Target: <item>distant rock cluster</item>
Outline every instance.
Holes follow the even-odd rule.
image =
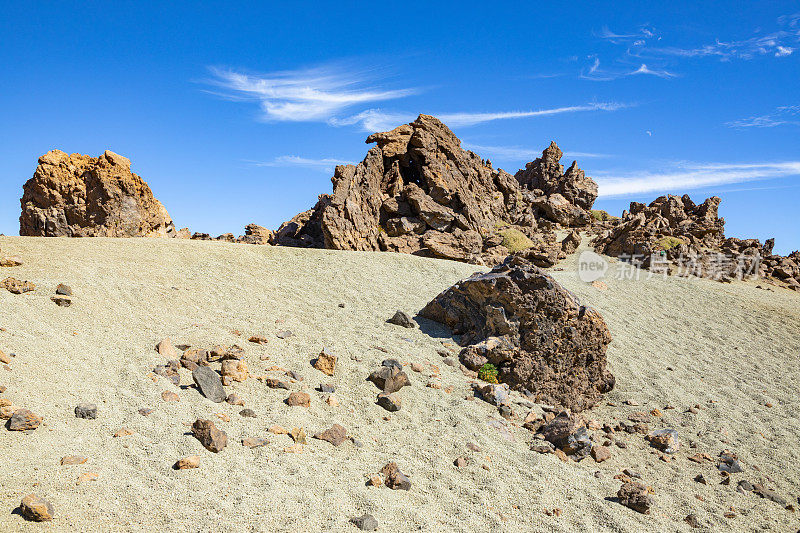
[[[724,219],[718,217],[719,197],[708,198],[701,204],[695,204],[688,195],[681,196],[668,195],[659,197],[648,205],[634,201],[617,221],[605,221],[593,243],[597,252],[637,262],[645,268],[684,275],[691,275],[728,281],[732,279],[755,276],[772,278],[795,290],[800,290],[800,250],[785,257],[773,254],[774,239],[769,239],[762,245],[758,239],[726,238],[724,234]]]
[[[542,157],[530,163],[515,176],[494,168],[489,161],[461,148],[459,139],[436,117],[421,114],[414,122],[368,137],[367,143],[376,143],[360,164],[338,166],[333,177],[333,195],[322,195],[314,208],[299,214],[279,228],[271,240],[272,244],[345,250],[390,251],[482,264],[497,264],[510,253],[533,249],[558,257],[561,249],[552,230],[559,227],[584,227],[591,223],[591,207],[597,196],[597,185],[574,164],[565,172],[559,161],[563,152],[553,143],[545,150]]]

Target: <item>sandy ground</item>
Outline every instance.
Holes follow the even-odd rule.
[[[603,314],[614,336],[607,356],[619,386],[588,416],[607,423],[633,412],[675,405],[650,427],[675,427],[683,444],[673,463],[661,462],[639,435],[619,436],[629,448],[615,448],[610,461],[569,463],[530,451],[531,433],[511,424],[505,436],[488,422],[500,420],[495,408],[479,400],[468,401],[469,381],[437,353],[448,333],[428,323],[421,329],[406,330],[383,322],[398,308],[415,313],[437,293],[478,269],[470,265],[391,254],[322,251],[174,240],[56,239],[0,237],[2,252],[20,255],[26,264],[0,272],[37,283],[37,291],[24,295],[0,294],[0,350],[16,353],[9,371],[0,367],[0,383],[9,389],[1,396],[44,417],[46,424],[30,434],[0,430],[0,531],[356,531],[349,518],[371,512],[385,531],[690,531],[682,518],[694,512],[709,531],[797,531],[799,516],[759,497],[735,492],[737,480],[763,481],[797,507],[800,490],[800,399],[800,295],[786,290],[763,291],[750,282],[726,285],[699,279],[606,280],[609,290],[601,291],[576,279],[574,255],[553,276]],[[269,389],[255,378],[231,386],[259,416],[253,419],[238,416],[239,407],[209,402],[190,386],[179,389],[149,371],[164,360],[152,348],[167,335],[176,343],[202,347],[237,343],[245,347],[250,372],[261,375],[272,364],[299,372],[305,379],[291,387],[311,393],[311,409],[284,405],[287,391]],[[377,389],[364,378],[388,356],[424,365],[423,373],[408,372],[414,385],[401,390],[403,409],[390,415],[374,403]],[[624,468],[636,469],[655,490],[656,505],[650,515],[640,515],[611,500],[621,483],[612,477]],[[291,438],[266,432],[271,425],[303,426],[310,435],[335,423],[340,423],[364,445],[334,446],[311,438],[302,453],[286,453]],[[187,431],[197,417],[211,418],[229,434],[230,446],[218,454],[207,452]],[[745,470],[726,487],[713,464],[697,465],[686,458],[699,451],[717,456],[725,448],[738,452]],[[46,525],[28,523],[11,511],[31,491],[53,502],[56,519]],[[366,477],[393,459],[413,482],[410,492],[365,486]],[[336,377],[329,378],[309,365],[323,346],[340,355]],[[49,299],[60,282],[71,285],[74,295],[71,308],[59,308]],[[99,404],[98,420],[75,419],[73,407],[82,400]],[[314,388],[325,381],[336,384],[340,407],[329,407]],[[189,454],[202,455],[200,469],[172,471],[174,460]],[[241,437],[267,436],[270,444],[253,450],[239,445]],[[59,466],[60,457],[73,453],[89,457],[85,465]],[[440,369],[443,390],[425,387],[435,367]],[[247,342],[248,336],[260,333],[271,339],[264,347]],[[180,402],[162,402],[163,390],[177,391]],[[136,432],[129,437],[111,437],[123,425]],[[86,471],[99,474],[96,481],[76,482]],[[452,461],[463,454],[471,462],[459,470]],[[282,341],[274,333],[290,329],[295,335]],[[700,472],[710,481],[705,486],[691,480]],[[561,516],[546,516],[544,509],[561,508]],[[137,412],[143,406],[155,410],[147,418]],[[520,423],[528,409],[515,404]],[[684,411],[695,403],[702,407],[696,415]],[[480,453],[465,449],[468,441],[479,445]],[[182,385],[191,384],[190,374],[182,370]],[[638,400],[640,407],[622,405],[625,399]],[[733,506],[736,518],[722,517]]]

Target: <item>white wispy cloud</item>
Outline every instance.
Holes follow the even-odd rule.
[[[765,56],[784,57],[792,54],[794,50],[793,45],[800,42],[800,36],[797,32],[779,31],[768,35],[752,37],[748,39],[728,41],[717,40],[712,43],[693,48],[667,47],[646,49],[641,52],[654,56],[699,57],[716,57],[724,61],[729,61],[735,59],[749,60],[759,56]]]
[[[629,75],[650,75],[663,78],[673,78],[677,75],[672,73],[666,70],[660,69],[652,69],[648,68],[646,64],[642,64],[638,69],[630,73]]]
[[[259,74],[248,74],[229,69],[211,68],[212,79],[208,83],[221,89],[216,94],[239,100],[253,100],[259,103],[265,119],[277,121],[323,121],[331,119],[344,110],[356,105],[402,98],[417,93],[415,88],[383,89],[373,86],[374,80],[369,71],[348,70],[337,65],[328,65],[314,68]]]
[[[727,126],[735,128],[747,128],[751,127],[764,128],[786,125],[800,125],[800,105],[793,105],[789,106],[782,106],[777,108],[771,113],[763,115],[750,117],[725,123]]]
[[[483,157],[498,161],[521,162],[527,162],[542,156],[543,147],[539,149],[514,146],[491,146],[468,143],[461,143],[464,148],[470,150]],[[564,157],[569,159],[598,158],[606,158],[611,156],[604,154],[586,152],[564,152]]]
[[[301,157],[294,155],[281,155],[269,161],[246,161],[254,166],[263,167],[300,167],[316,169],[327,172],[332,172],[337,165],[355,164],[353,162],[332,158],[322,158],[318,159]]]
[[[236,101],[254,101],[259,103],[264,120],[302,122],[317,121],[336,126],[357,125],[369,132],[388,130],[415,119],[418,114],[409,112],[385,111],[379,108],[369,108],[350,115],[346,114],[349,109],[357,106],[403,98],[420,92],[417,88],[380,89],[372,72],[344,68],[339,63],[320,67],[255,75],[228,69],[210,68],[213,78],[207,82],[216,88],[213,94]],[[548,109],[515,111],[442,113],[435,115],[451,127],[465,127],[497,120],[526,118],[589,111],[612,111],[622,108],[627,104],[611,103],[592,103]]]
[[[614,111],[631,106],[629,104],[614,102],[604,102],[545,109],[524,111],[488,112],[432,113],[450,128],[467,127],[498,120],[521,119],[580,112],[599,111]],[[401,124],[413,121],[417,116],[412,113],[386,112],[379,109],[370,109],[353,116],[331,120],[332,125],[351,125],[360,124],[363,130],[371,132],[389,130]]]
[[[650,75],[666,79],[677,77],[677,74],[668,71],[664,69],[653,69],[642,63],[638,68],[626,67],[615,67],[611,69],[601,69],[600,64],[600,59],[593,55],[593,61],[591,65],[581,73],[580,77],[584,79],[595,81],[611,81],[630,76],[643,75]]]
[[[595,180],[598,184],[599,196],[610,197],[659,192],[681,193],[688,190],[728,184],[748,182],[769,179],[795,177],[800,176],[800,161],[787,161],[789,162],[767,163],[723,164],[713,163],[676,163],[670,168],[661,172],[646,172],[617,174],[613,173],[595,173]]]
[[[769,57],[784,58],[792,55],[800,46],[800,13],[780,17],[771,32],[762,34],[759,29],[755,29],[750,35],[732,39],[716,39],[712,42],[702,42],[694,46],[686,46],[664,45],[668,38],[649,26],[643,26],[633,31],[625,32],[614,32],[606,26],[593,34],[598,38],[619,47],[615,56],[602,56],[603,62],[608,66],[604,69],[600,67],[601,57],[596,54],[589,56],[590,61],[581,73],[581,78],[596,81],[609,81],[632,75],[647,74],[667,79],[677,76],[666,67],[673,67],[679,60],[687,58],[715,58],[721,61],[750,60],[759,57]],[[633,64],[641,64],[638,68],[631,70]]]
[[[329,121],[333,126],[340,126],[359,125],[364,131],[371,132],[385,131],[390,130],[402,124],[413,121],[417,116],[412,113],[390,112],[379,109],[369,109],[351,116],[340,118],[334,118]]]

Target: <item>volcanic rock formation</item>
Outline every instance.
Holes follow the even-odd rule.
[[[147,183],[129,169],[131,164],[129,159],[109,151],[96,158],[78,154],[69,155],[59,150],[52,150],[39,158],[34,176],[24,184],[24,195],[21,200],[20,236],[60,236],[77,237],[90,236],[107,237],[172,236],[176,233],[173,222],[163,205],[155,199]]]
[[[718,217],[719,197],[710,197],[698,206],[686,195],[681,197],[668,195],[658,198],[648,205],[632,201],[629,211],[624,212],[622,218],[597,236],[593,243],[599,253],[620,257],[639,263],[645,268],[723,280],[753,276],[770,277],[783,283],[795,290],[800,290],[800,252],[794,252],[787,257],[773,254],[774,239],[769,239],[762,245],[758,239],[726,238],[724,234],[724,219]]]
[[[360,164],[338,166],[333,177],[333,195],[321,195],[314,208],[299,214],[281,226],[271,240],[272,244],[349,250],[392,251],[478,263],[497,263],[510,253],[540,247],[546,256],[552,250],[557,256],[560,249],[552,230],[560,226],[575,227],[590,224],[589,210],[597,194],[597,185],[574,164],[565,173],[559,162],[562,153],[554,143],[535,161],[514,177],[471,152],[461,148],[459,139],[434,116],[420,115],[415,121],[368,137],[367,143],[376,143]]]
[[[615,378],[606,368],[606,349],[612,337],[603,319],[596,310],[583,306],[578,299],[543,271],[522,257],[511,256],[490,272],[476,274],[441,293],[421,311],[420,315],[449,326],[455,335],[461,335],[461,359],[465,366],[474,370],[489,362],[497,367],[500,380],[515,389],[526,391],[534,396],[537,402],[555,404],[577,411],[592,407],[600,398],[600,394],[613,389]]]

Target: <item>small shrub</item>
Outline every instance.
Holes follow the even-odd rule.
[[[594,219],[600,221],[610,221],[617,220],[620,218],[610,215],[606,210],[591,210],[591,214]]]
[[[513,228],[509,228],[499,231],[499,233],[503,238],[501,245],[507,248],[512,253],[531,248],[534,244],[530,239],[519,230]]]
[[[668,236],[669,237],[664,237],[655,242],[657,249],[667,251],[680,245],[685,243],[685,241],[681,239],[676,237]]]
[[[478,374],[478,378],[489,383],[493,383],[495,384],[499,383],[498,378],[498,370],[494,365],[490,363],[486,363],[479,369]]]

